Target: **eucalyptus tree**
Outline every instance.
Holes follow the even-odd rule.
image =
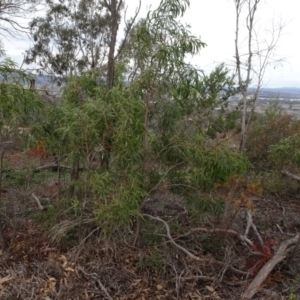
[[[110,25],[110,14],[106,5],[105,1],[97,0],[90,1],[86,0],[69,0],[65,1],[47,0],[46,5],[47,9],[44,17],[36,17],[30,23],[30,31],[33,41],[33,46],[27,51],[26,58],[27,63],[35,62],[45,71],[66,77],[70,75],[75,75],[102,65],[106,62],[110,41],[111,34]],[[121,17],[118,11],[118,20]]]

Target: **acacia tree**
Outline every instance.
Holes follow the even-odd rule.
[[[244,151],[247,139],[247,133],[251,118],[255,108],[259,92],[262,86],[265,73],[268,66],[279,60],[273,60],[272,56],[281,34],[282,28],[281,23],[278,27],[272,26],[270,39],[264,38],[264,40],[260,40],[259,33],[259,28],[257,28],[257,12],[261,2],[260,0],[234,0],[236,21],[235,42],[235,64],[238,82],[239,91],[242,96],[242,109],[241,134],[240,151]],[[241,36],[241,27],[244,20],[244,16],[246,23],[246,51],[242,46],[240,42]],[[249,89],[251,85],[254,85],[254,90],[249,96]],[[270,32],[264,32],[265,36]]]

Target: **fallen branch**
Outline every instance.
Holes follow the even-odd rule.
[[[288,247],[292,245],[297,243],[299,239],[299,234],[297,234],[294,238],[284,241],[280,246],[274,255],[263,267],[248,287],[244,293],[242,299],[247,300],[252,299],[253,297],[258,291],[261,285],[265,280],[276,265],[282,261],[286,256],[286,252]]]
[[[32,192],[32,196],[36,202],[38,206],[39,210],[44,210],[44,208],[41,204],[37,196],[33,193]]]
[[[287,176],[299,182],[300,182],[300,176],[295,175],[285,170],[282,170],[281,172],[282,174]]]

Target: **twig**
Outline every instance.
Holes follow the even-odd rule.
[[[282,234],[284,234],[284,233],[280,226],[278,225],[280,224],[276,224],[277,227]]]
[[[97,283],[98,283],[101,289],[105,294],[109,300],[113,300],[113,299],[109,294],[104,286],[101,282],[100,279],[97,279]]]
[[[280,246],[272,258],[265,264],[243,294],[242,299],[247,300],[249,300],[253,298],[253,297],[258,291],[261,285],[265,280],[276,265],[282,261],[285,257],[287,249],[290,246],[297,243],[299,240],[299,234],[297,234],[294,238],[284,241]]]
[[[33,193],[32,192],[32,196],[36,202],[38,206],[39,210],[44,210],[44,208],[41,204],[37,196]]]

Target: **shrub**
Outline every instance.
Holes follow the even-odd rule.
[[[292,167],[299,167],[300,165],[300,135],[294,135],[281,140],[281,141],[276,144],[271,146],[270,149],[271,151],[270,156],[270,160],[276,164],[281,166],[286,165],[288,165]]]
[[[300,121],[296,120],[293,116],[285,114],[280,110],[276,110],[273,106],[268,110],[266,112],[255,120],[252,124],[249,130],[247,142],[246,147],[246,153],[252,163],[268,166],[269,164],[269,156],[270,146],[274,145],[282,140],[295,135],[299,133],[300,127]]]

